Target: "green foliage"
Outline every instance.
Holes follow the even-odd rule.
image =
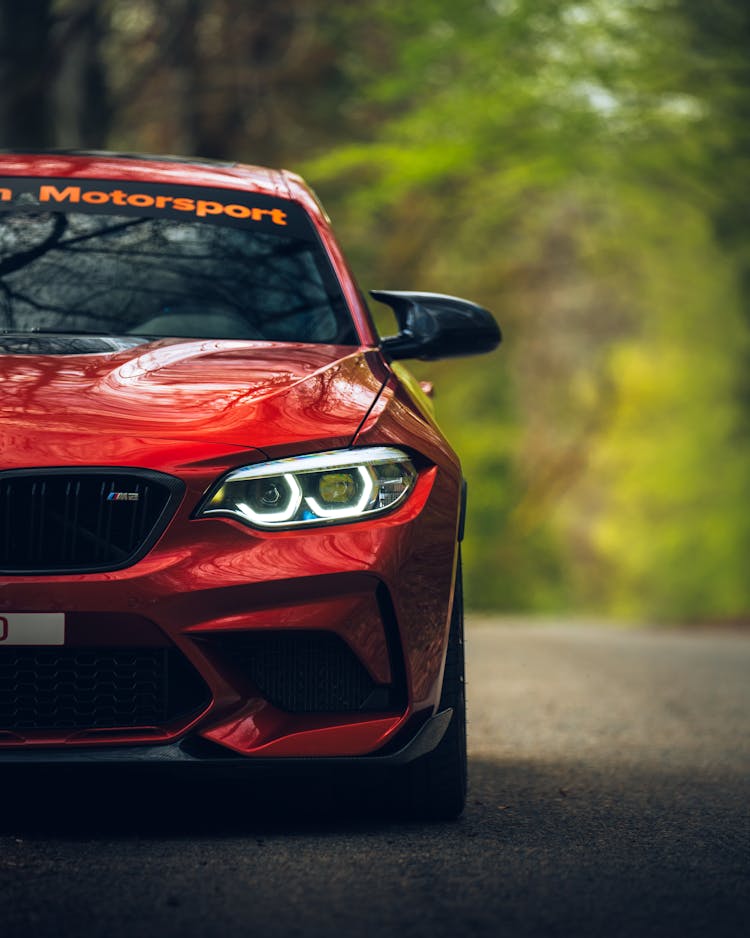
[[[387,74],[358,65],[362,96],[376,118],[371,137],[333,147],[305,167],[325,196],[364,285],[422,288],[468,295],[496,311],[507,336],[498,358],[418,367],[419,374],[437,381],[437,415],[462,457],[471,492],[465,567],[469,602],[487,608],[552,610],[573,607],[680,619],[741,616],[750,610],[745,564],[750,540],[750,515],[744,499],[750,467],[746,407],[747,324],[741,274],[750,257],[747,221],[738,224],[731,203],[741,197],[738,167],[747,165],[740,127],[722,124],[719,115],[740,114],[750,100],[747,85],[733,79],[730,66],[708,84],[704,79],[724,48],[738,45],[727,20],[706,39],[699,32],[703,5],[686,3],[522,2],[454,4],[433,0],[397,9],[371,4],[372,29],[389,50]],[[730,177],[718,181],[714,159],[724,157]]]

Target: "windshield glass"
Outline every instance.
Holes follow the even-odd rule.
[[[45,332],[239,339],[346,344],[357,344],[352,320],[326,256],[303,207],[288,201],[238,191],[106,182],[16,179],[0,181],[0,332],[9,333]]]

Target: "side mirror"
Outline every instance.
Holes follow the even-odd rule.
[[[501,332],[491,313],[486,309],[466,300],[441,294],[392,291],[371,291],[371,296],[376,300],[390,306],[394,311],[400,330],[398,335],[386,337],[382,340],[382,349],[388,360],[415,358],[431,360],[477,354],[492,351],[501,343]]]

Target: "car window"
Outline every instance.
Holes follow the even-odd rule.
[[[138,184],[46,182],[24,180],[25,186],[0,184],[0,330],[6,332],[76,332],[124,335],[194,337],[356,344],[352,320],[326,256],[303,209],[291,202],[227,190],[203,190]]]

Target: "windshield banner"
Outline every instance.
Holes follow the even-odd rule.
[[[132,215],[158,217],[168,216],[175,220],[196,220],[249,228],[311,240],[315,240],[315,234],[306,212],[295,202],[257,193],[249,193],[234,189],[221,189],[174,185],[91,180],[7,178],[0,180],[0,211],[22,211],[44,209],[57,212],[78,211],[116,215]]]

